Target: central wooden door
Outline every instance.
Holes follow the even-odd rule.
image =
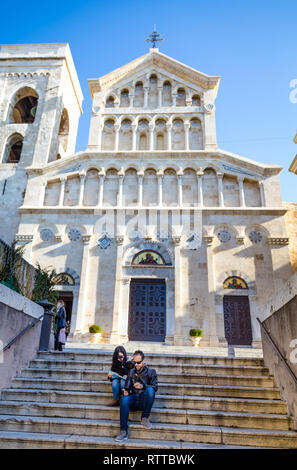
[[[224,296],[223,302],[224,312],[224,316],[225,336],[228,344],[233,345],[251,345],[252,341],[251,319],[250,316],[249,300],[247,296]]]
[[[164,342],[166,330],[166,286],[164,280],[156,279],[132,279],[130,286],[129,319],[128,335],[130,341],[145,341]]]

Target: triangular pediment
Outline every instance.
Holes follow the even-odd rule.
[[[109,73],[97,79],[92,79],[88,80],[89,85],[92,96],[96,92],[104,92],[104,91],[117,86],[132,79],[136,78],[146,71],[161,71],[166,76],[173,78],[180,79],[192,85],[206,90],[209,89],[214,89],[214,97],[216,96],[219,83],[221,77],[215,76],[209,76],[194,69],[158,51],[158,49],[151,49],[150,52]]]

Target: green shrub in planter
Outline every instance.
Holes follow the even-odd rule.
[[[203,330],[198,328],[194,328],[190,330],[189,335],[192,337],[202,337],[203,335]]]
[[[101,333],[101,327],[99,325],[95,325],[95,324],[89,327],[89,332],[92,333]]]

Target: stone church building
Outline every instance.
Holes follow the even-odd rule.
[[[102,342],[115,344],[130,341],[150,341],[178,345],[190,345],[189,329],[203,328],[203,346],[245,345],[255,347],[260,345],[260,330],[256,319],[258,310],[292,274],[285,217],[279,182],[280,166],[262,164],[218,148],[216,138],[215,103],[221,77],[206,75],[152,48],[144,55],[102,77],[88,80],[92,101],[88,147],[84,151],[74,152],[83,96],[68,44],[30,45],[2,46],[0,54],[0,238],[9,243],[15,240],[25,247],[25,258],[32,264],[55,268],[57,272],[57,287],[67,306],[67,315],[71,322],[70,341],[88,341],[89,326],[95,323],[102,327]]]

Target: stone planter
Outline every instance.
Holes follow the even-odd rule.
[[[99,344],[101,341],[102,333],[90,333],[90,336],[89,343],[94,344]]]
[[[202,337],[195,336],[195,337],[192,336],[190,337],[194,347],[198,347]]]

